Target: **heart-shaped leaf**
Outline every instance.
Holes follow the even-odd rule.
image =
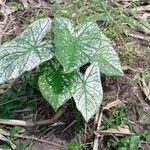
[[[82,114],[87,123],[91,117],[97,112],[99,108],[103,97],[103,93],[100,76],[99,68],[97,63],[93,63],[93,64],[89,66],[89,67],[86,71],[84,75],[80,77],[80,82],[77,86],[76,91],[73,96],[74,97],[77,108]]]
[[[107,75],[118,76],[123,76],[123,72],[120,64],[119,58],[116,52],[112,46],[111,47],[111,43],[109,39],[102,33],[101,34],[101,44],[97,53],[94,55],[93,60],[97,62],[98,62],[99,66],[100,72]]]
[[[73,72],[65,74],[64,75],[63,68],[59,62],[55,59],[51,59],[51,60],[44,63],[40,66],[41,74],[39,77],[39,81],[38,82],[40,90],[45,99],[49,102],[52,107],[56,110],[61,106],[68,100],[72,97],[72,94],[75,88],[77,80],[78,75],[77,72]]]
[[[70,72],[74,70],[88,62],[92,56],[96,53],[101,43],[100,39],[99,28],[95,22],[87,22],[78,26],[75,28],[69,19],[61,17],[57,17],[55,20],[55,24],[54,28],[55,36],[54,40],[56,47],[56,51],[55,53],[57,58],[60,62],[64,68],[65,73],[66,72]]]
[[[51,25],[51,19],[47,18],[43,18],[45,19],[40,19],[31,24],[27,29],[23,31],[20,35],[9,42],[7,42],[0,46],[0,83],[2,83],[10,79],[12,79],[16,78],[22,74],[23,72],[28,71],[34,68],[43,62],[48,60],[52,58],[53,56],[51,41],[42,41],[42,40],[48,31],[48,30]]]

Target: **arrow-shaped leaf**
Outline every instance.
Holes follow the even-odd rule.
[[[12,40],[11,42],[7,42],[0,46],[0,83],[2,83],[10,79],[13,79],[19,77],[23,72],[28,71],[34,68],[43,62],[48,60],[52,58],[53,56],[52,50],[52,46],[50,41],[42,41],[42,40],[48,31],[48,30],[51,25],[51,19],[47,18],[43,18],[45,19],[40,19],[36,21],[33,23],[17,37]]]
[[[99,68],[97,63],[93,63],[86,71],[84,75],[85,76],[81,76],[80,81],[76,89],[76,91],[73,97],[74,97],[77,108],[82,114],[87,123],[91,117],[97,112],[99,108],[103,97],[103,93],[100,76]]]

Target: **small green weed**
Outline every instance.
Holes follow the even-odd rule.
[[[131,42],[133,41],[125,43],[123,52],[121,54],[123,59],[123,63],[126,65],[132,65],[136,52],[137,53],[140,51],[139,46],[135,43],[137,42]]]
[[[143,143],[141,142],[146,141],[147,144],[150,143],[150,132],[143,132],[139,133],[136,133],[132,135],[123,137],[118,137],[114,135],[111,135],[108,139],[106,143],[106,148],[104,149],[109,150],[113,149],[122,150],[138,150],[139,146],[140,148],[140,143]],[[125,114],[125,106],[123,105],[116,108],[113,108],[110,114],[112,114],[107,118],[105,118],[102,123],[101,129],[105,129],[114,128],[118,126],[128,125],[130,126],[127,118]]]
[[[20,11],[24,9],[22,4],[20,2],[14,1],[12,1],[6,4],[11,8],[16,11]]]
[[[110,136],[112,137],[108,140],[106,150],[112,150],[110,149],[114,148],[118,150],[130,150],[128,149],[133,150],[137,150],[138,148],[138,147],[140,140],[140,136],[136,135],[132,136],[128,136],[121,139],[119,139],[119,138],[115,136]]]
[[[70,142],[67,146],[68,150],[81,150],[81,148],[80,144],[78,140],[74,140]]]
[[[128,124],[128,119],[126,118],[125,111],[125,106],[123,105],[118,107],[117,107],[111,110],[112,111],[110,116],[108,118],[106,117],[103,121],[101,127],[101,129],[107,129],[119,126],[126,125]]]
[[[142,143],[144,143],[150,146],[150,132],[141,132],[143,133],[138,133],[130,136],[122,137],[124,138],[119,138],[113,135],[114,136],[110,136],[112,137],[108,140],[106,150],[110,150],[114,148],[118,150],[138,150],[141,146]]]
[[[23,86],[23,84],[16,85],[16,87],[14,86],[12,86],[12,88],[8,90],[8,91],[1,95],[0,100],[0,118],[7,118],[5,119],[11,118],[13,117],[13,113],[12,112],[16,110],[24,109],[26,107],[35,108],[37,104],[36,100],[34,100],[32,96],[33,96],[33,88],[29,87],[25,82]]]

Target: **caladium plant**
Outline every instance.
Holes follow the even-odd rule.
[[[67,101],[71,98],[74,98],[76,105],[77,109],[81,112],[86,122],[95,114],[99,107],[103,98],[103,92],[100,75],[102,73],[107,75],[118,76],[123,76],[123,72],[121,68],[120,62],[117,54],[112,46],[110,41],[99,28],[96,22],[91,21],[87,22],[77,25],[73,22],[67,18],[61,17],[56,17],[53,21],[54,23],[52,27],[52,20],[49,18],[40,19],[34,22],[25,30],[17,37],[11,41],[5,43],[0,46],[0,84],[11,79],[14,79],[20,76],[23,72],[29,71],[38,66],[38,73],[37,71],[39,89],[44,97],[54,109],[56,111]],[[50,37],[54,40],[44,40],[44,38],[48,32],[50,28],[54,33],[54,37]],[[89,62],[90,64],[83,74],[80,72],[80,68]]]

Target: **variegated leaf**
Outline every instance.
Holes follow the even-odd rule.
[[[94,55],[93,60],[96,62],[98,62],[100,71],[101,73],[112,76],[123,76],[123,70],[122,70],[119,58],[116,52],[112,46],[110,41],[102,32],[101,34],[101,44],[97,53]]]
[[[64,75],[63,68],[59,62],[55,59],[53,59],[51,60],[46,62],[41,65],[40,68],[41,76],[40,74],[38,82],[40,90],[45,99],[49,102],[52,107],[56,110],[61,106],[68,100],[72,97],[72,94],[75,88],[77,81],[78,74],[77,72],[73,72],[65,74]]]
[[[80,82],[77,87],[76,90],[76,91],[73,96],[74,97],[77,109],[81,112],[83,116],[87,123],[91,117],[97,112],[99,108],[103,97],[103,93],[100,76],[99,68],[97,63],[92,63],[86,71],[84,75],[80,77]]]
[[[12,79],[16,78],[22,74],[23,72],[28,71],[34,68],[43,62],[48,60],[52,58],[53,56],[51,41],[42,41],[42,40],[48,31],[50,26],[51,26],[51,19],[47,18],[43,18],[45,19],[40,19],[31,24],[27,29],[23,31],[20,35],[9,42],[7,42],[0,46],[0,83],[2,83],[10,79]]]
[[[101,35],[99,33],[99,28],[95,22],[87,22],[78,26],[75,28],[70,20],[66,18],[61,17],[57,17],[55,20],[55,24],[54,28],[55,36],[54,41],[56,45],[56,51],[55,53],[57,58],[63,66],[65,72],[70,72],[80,67],[89,61],[92,56],[96,53],[100,45],[100,40],[99,40]]]

